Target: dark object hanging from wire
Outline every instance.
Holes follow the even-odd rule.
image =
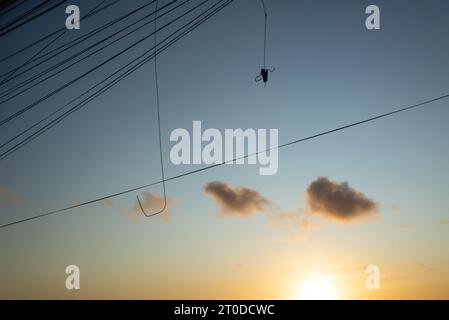
[[[266,66],[266,49],[267,29],[267,19],[268,17],[264,0],[261,0],[264,12],[264,50],[263,57],[264,55],[263,61],[264,59],[263,65],[263,69],[262,67],[260,73],[257,77],[256,75],[255,81],[258,82],[263,81],[265,87],[268,80],[268,76],[269,72],[274,72],[276,68],[268,69]]]

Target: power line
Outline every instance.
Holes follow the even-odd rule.
[[[120,56],[124,53],[138,45],[150,37],[152,33],[135,42],[131,45],[126,48],[115,54],[111,57],[84,73],[72,80],[68,82],[44,96],[27,106],[19,110],[13,114],[5,118],[0,121],[0,127],[33,108],[64,89],[93,72]],[[158,32],[159,31],[170,25],[189,13],[195,9],[191,9],[159,28],[158,27]],[[205,2],[209,0],[205,0]]]
[[[24,88],[17,93],[1,101],[0,100],[0,105],[31,89],[49,79],[54,77],[75,65],[85,60],[108,47],[149,24],[155,21],[155,18],[138,27],[96,50],[81,58],[76,61],[52,74],[47,74],[70,61],[74,58],[86,52],[112,37],[156,13],[156,10],[135,22],[107,37],[102,40],[97,42],[90,46],[71,56],[51,67],[41,72],[33,77],[18,84],[0,95],[0,99],[20,89],[25,85],[30,83],[42,76],[47,75],[45,78],[28,87]],[[162,17],[192,0],[185,0],[185,1],[167,11],[159,16]],[[174,0],[157,10],[158,11],[164,9],[179,0]],[[27,72],[25,71],[21,73]]]
[[[2,10],[6,8],[11,4],[14,3],[15,0],[4,0],[3,3],[0,3],[0,15],[2,14],[1,11]]]
[[[174,42],[170,43],[170,45],[191,32],[192,31],[212,17],[235,0],[227,0],[219,6],[210,13],[193,25],[184,31],[173,40]],[[0,225],[0,228],[3,228],[21,223],[41,218],[47,216],[64,212],[70,210],[68,209],[73,209],[81,205],[76,205],[78,206],[73,206],[62,209],[49,212],[33,217],[20,220],[11,223]],[[116,195],[111,195],[83,203],[82,205],[85,205],[101,201],[109,198],[113,196],[117,196],[121,194],[132,192],[132,190],[129,190],[128,191],[115,194]],[[146,61],[142,61],[142,65],[151,59],[147,57]],[[133,191],[145,188],[147,187],[141,187],[133,189]],[[162,182],[154,183],[147,186],[157,185]],[[173,178],[165,179],[165,181],[173,180],[175,178],[171,177]],[[219,3],[215,3],[213,7]],[[218,1],[222,2],[223,0]],[[183,176],[188,174],[184,174]]]
[[[144,59],[136,65],[132,67],[82,101],[77,104],[32,134],[10,148],[4,152],[0,154],[0,160],[2,160],[38,137],[42,134],[62,121],[71,114],[79,110],[84,107],[93,100],[108,90],[152,59],[153,55],[145,58],[143,57],[154,49],[151,48],[95,85],[52,113],[22,132],[1,145],[0,148],[2,148],[34,128],[41,123],[47,120],[86,94],[126,68],[138,60],[144,58]],[[158,43],[161,44],[165,42],[184,28],[188,27],[187,29],[164,45],[156,52],[159,54],[203,23],[219,11],[229,4],[230,2],[222,3],[225,0],[220,0],[194,19],[168,36],[163,40]],[[201,19],[201,16],[213,9],[214,10]],[[197,6],[199,6],[208,1],[206,0]],[[194,21],[200,19],[198,22],[194,23]],[[216,8],[214,8],[221,3],[222,4]]]
[[[6,30],[3,29],[5,29],[5,27],[1,28],[1,30],[5,30],[4,31],[0,32],[0,37],[1,37],[17,29],[31,21],[41,16],[57,7],[63,3],[67,1],[65,0],[61,0],[61,1],[57,3],[49,8],[37,14],[18,24]]]
[[[85,60],[109,46],[110,46],[131,34],[138,30],[155,21],[154,19],[140,26],[118,38],[96,50],[81,58],[73,63],[54,73],[49,75],[47,74],[84,53],[95,47],[114,36],[122,32],[132,26],[157,13],[154,11],[143,17],[137,21],[123,28],[109,36],[80,51],[60,62],[43,71],[29,79],[18,84],[1,94],[0,99],[20,89],[25,85],[30,83],[44,75],[48,76],[36,83],[22,90],[6,99],[0,102],[2,104],[25,92],[47,80],[61,73],[71,67]],[[184,2],[165,12],[160,16],[163,16],[175,10],[191,0],[185,0]],[[78,44],[75,42],[69,47],[48,58],[40,63],[43,63]],[[157,10],[164,9],[179,0],[174,0]],[[37,65],[27,69],[16,76],[18,76],[38,66]]]
[[[13,6],[0,13],[0,16],[2,16],[10,12],[19,6],[23,4],[26,0],[15,1],[13,0],[11,1],[5,1],[4,5],[0,8],[0,10],[2,10],[6,8],[11,4],[13,4]],[[17,2],[14,4],[12,3]]]
[[[59,33],[65,30],[66,28],[65,26],[61,28],[56,30],[51,33],[46,35],[30,44],[6,56],[7,57],[0,58],[0,63],[12,58],[26,50]],[[95,15],[112,6],[119,2],[121,0],[114,0],[114,1],[95,11],[90,14],[83,17],[79,21],[84,20]],[[13,71],[11,70],[6,73]],[[5,75],[4,73],[2,76]]]
[[[0,226],[0,228],[4,228],[24,222],[41,218],[46,216],[63,213],[72,209],[78,208],[105,200],[111,198],[126,194],[157,185],[161,183],[176,180],[191,175],[222,166],[228,163],[233,163],[240,160],[255,156],[261,153],[265,153],[277,149],[279,149],[327,135],[366,123],[374,121],[400,113],[426,105],[430,104],[434,102],[449,98],[449,94],[445,94],[445,95],[419,103],[405,107],[389,112],[385,113],[359,121],[315,134],[302,138],[297,139],[280,145],[276,147],[269,148],[263,151],[259,151],[216,164],[207,166],[199,169],[190,171],[185,173],[173,176],[162,181],[158,181],[142,186],[133,188],[85,202],[79,204],[48,212],[40,215],[6,224]]]
[[[49,52],[38,57],[30,61],[31,62],[37,61],[53,52],[59,51],[37,64],[28,68],[10,79],[8,80],[12,80],[29,71],[35,68],[74,47],[75,47],[84,41],[101,32],[112,26],[114,24],[139,11],[155,2],[157,0],[154,0],[118,18],[113,21],[106,24],[92,31],[87,34],[70,41],[59,47],[49,51]],[[129,25],[128,26],[92,45],[64,60],[63,64],[64,63],[85,52],[94,47],[107,40],[111,37],[125,30],[131,26],[154,14],[154,11],[133,24]],[[0,75],[2,76],[18,69],[18,67],[5,73]],[[41,72],[38,76],[47,73],[49,69],[48,69]],[[22,86],[24,82],[23,82],[13,87],[13,88]],[[6,91],[11,91],[11,88]],[[67,31],[65,29],[60,31]],[[62,48],[65,49],[58,50]],[[56,66],[60,66],[61,64]]]
[[[25,62],[19,67],[12,71],[5,79],[0,82],[0,85],[2,85],[13,77],[15,73],[25,66],[31,62],[31,60],[37,56],[49,47],[65,34],[68,30],[66,28],[62,33],[55,38],[43,47]],[[88,14],[92,12],[102,5],[103,5],[106,0],[102,0],[94,7],[88,12]]]
[[[1,27],[0,25],[0,31],[2,31],[10,26],[14,25],[14,24],[19,22],[23,19],[30,15],[34,12],[38,12],[39,10],[44,8],[51,3],[52,0],[47,0],[35,6],[23,13],[17,17],[12,19],[12,21],[4,23]]]
[[[0,16],[4,14],[4,13],[1,12],[3,10],[16,1],[14,0],[4,0],[3,3],[0,3],[0,11]],[[7,9],[5,10],[9,10],[11,9]]]

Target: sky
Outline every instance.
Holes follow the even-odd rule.
[[[261,176],[257,165],[226,165],[166,182],[168,209],[160,216],[146,219],[139,211],[136,200],[138,194],[149,213],[162,207],[162,184],[55,215],[0,229],[0,298],[51,299],[301,299],[307,283],[320,278],[337,299],[449,299],[449,213],[448,198],[449,114],[447,99],[423,107],[279,150],[279,169],[275,175]],[[265,0],[268,13],[267,66],[276,68],[265,87],[254,80],[263,64],[263,10],[259,1],[237,0],[157,57],[163,158],[166,178],[203,167],[199,165],[173,165],[170,160],[170,133],[180,127],[192,132],[192,121],[201,120],[203,128],[232,129],[278,129],[280,144],[447,94],[449,44],[447,40],[449,2],[441,0],[421,1],[329,1]],[[4,224],[161,180],[159,155],[154,65],[152,61],[25,147],[0,161],[0,222]],[[152,36],[135,48],[0,128],[2,143],[96,83],[153,45]],[[151,24],[80,65],[5,103],[0,108],[1,120],[48,93],[153,31]],[[0,38],[2,58],[65,24],[65,4],[29,24]],[[65,43],[147,2],[145,0],[121,1],[94,17],[81,22],[81,29],[68,31],[54,45]],[[65,267],[74,264],[80,267],[81,290],[65,289]],[[365,8],[372,3],[380,6],[381,30],[367,30]],[[365,285],[367,265],[377,265],[381,273],[380,289],[368,290]],[[0,64],[2,74],[24,63],[36,51],[35,47]],[[178,10],[157,20],[160,26],[200,1],[193,0]],[[100,1],[69,1],[80,6],[81,17]],[[104,38],[104,34],[73,48],[66,57]],[[158,33],[158,40],[182,24],[182,20]],[[136,20],[135,16],[115,26],[109,35]],[[150,5],[139,18],[155,9]]]

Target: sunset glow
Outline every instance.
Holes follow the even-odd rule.
[[[334,284],[332,282],[332,277],[328,276],[317,276],[306,279],[302,282],[299,288],[298,298],[304,300],[333,300],[337,299],[337,291]]]

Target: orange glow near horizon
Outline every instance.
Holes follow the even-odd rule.
[[[336,287],[332,280],[334,278],[329,275],[320,275],[308,278],[301,282],[298,288],[297,293],[297,298],[303,300],[334,300],[338,298],[338,292]]]

